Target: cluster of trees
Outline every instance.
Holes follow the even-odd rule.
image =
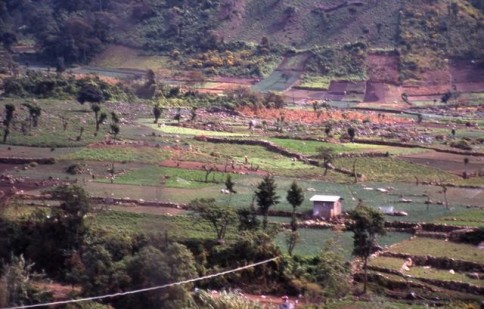
[[[248,106],[254,109],[263,108],[283,108],[285,105],[285,103],[282,95],[274,92],[270,92],[263,94],[255,92],[246,87],[239,87],[226,91],[226,107],[231,108],[246,106]]]
[[[147,1],[124,0],[120,1],[104,0],[93,1],[89,0],[77,0],[74,5],[69,1],[46,0],[34,1],[1,0],[0,5],[0,40],[7,48],[18,40],[25,37],[34,39],[42,55],[53,62],[74,63],[86,63],[107,44],[115,42],[155,50],[171,51],[176,48],[183,50],[207,49],[216,47],[222,40],[212,31],[216,26],[219,0]]]
[[[62,99],[75,97],[82,104],[85,102],[93,102],[98,103],[112,99],[125,100],[132,94],[120,85],[113,85],[101,80],[98,76],[78,79],[71,75],[47,74],[40,72],[28,70],[25,75],[8,77],[3,82],[4,95],[9,96],[43,98],[55,98]]]
[[[195,200],[190,205],[202,219],[208,221],[216,233],[217,240],[186,240],[179,242],[172,240],[168,233],[134,234],[112,233],[99,228],[93,229],[86,224],[86,215],[92,211],[88,195],[82,188],[75,185],[62,185],[48,192],[55,199],[60,201],[60,206],[47,211],[38,209],[27,217],[13,221],[4,216],[0,216],[0,257],[3,261],[0,283],[0,295],[9,295],[0,299],[2,306],[27,304],[49,300],[52,296],[33,283],[42,271],[44,278],[50,278],[61,282],[79,285],[83,296],[105,294],[150,287],[188,279],[229,268],[233,268],[276,257],[281,259],[276,263],[270,263],[256,270],[251,269],[198,283],[201,288],[235,288],[243,284],[248,288],[252,286],[268,292],[284,290],[294,294],[303,293],[314,300],[329,297],[340,297],[349,291],[349,269],[336,244],[330,242],[316,258],[304,258],[297,256],[283,256],[273,241],[277,229],[267,227],[267,215],[269,208],[277,204],[280,198],[274,193],[277,187],[272,176],[267,176],[258,184],[254,199],[264,217],[262,230],[257,220],[255,206],[236,213],[231,206],[219,206],[212,200]],[[190,293],[194,285],[188,284],[160,290],[126,296],[108,300],[117,308],[129,308],[141,306],[145,308],[199,308],[201,300]],[[383,233],[383,218],[381,214],[362,206],[350,213],[351,223],[350,228],[355,234],[355,255],[364,258],[364,265],[375,243],[376,235]],[[293,207],[293,214],[305,199],[301,189],[295,181],[289,189],[286,197]],[[227,231],[234,228],[237,221],[239,231],[227,242],[223,241]],[[235,195],[234,184],[229,178],[225,185]],[[294,216],[293,233],[297,231],[297,224]]]

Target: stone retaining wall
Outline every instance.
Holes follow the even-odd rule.
[[[0,163],[11,164],[28,164],[32,162],[35,162],[39,164],[55,164],[55,158],[29,158],[9,157],[2,157],[4,158],[0,158]]]
[[[393,257],[403,259],[411,258],[414,264],[418,266],[430,266],[437,269],[452,269],[456,271],[465,272],[484,272],[484,264],[481,264],[473,262],[440,257],[426,256],[419,256],[401,253],[387,252],[382,252],[380,256]]]
[[[457,281],[453,281],[441,280],[419,277],[411,277],[420,281],[436,286],[455,291],[478,295],[484,295],[484,287],[464,282]],[[370,275],[372,276],[371,281],[377,281],[380,285],[384,279],[388,285],[389,281],[393,287],[397,286],[401,288],[407,288],[407,284],[408,283],[389,279],[380,274],[369,274],[368,276],[370,281]],[[395,270],[389,269],[382,267],[372,266],[368,266],[368,269],[371,270],[401,276],[403,277],[401,273]],[[408,282],[409,285],[413,284],[413,282]]]
[[[441,224],[427,223],[416,223],[400,221],[394,221],[388,222],[388,220],[385,224],[385,228],[392,228],[404,230],[413,230],[414,232],[418,230],[429,232],[450,233],[455,231],[464,229],[468,229],[470,227],[460,226],[454,226]]]

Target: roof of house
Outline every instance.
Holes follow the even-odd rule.
[[[340,196],[324,195],[315,195],[310,198],[310,201],[328,202],[335,202],[340,200],[341,198]]]

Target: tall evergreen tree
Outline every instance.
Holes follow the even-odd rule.
[[[277,186],[275,183],[273,176],[269,175],[264,177],[262,181],[258,184],[257,189],[255,192],[257,202],[260,211],[263,216],[263,229],[266,229],[267,225],[268,217],[268,212],[270,207],[279,203],[279,199],[280,197],[276,194],[276,190]]]

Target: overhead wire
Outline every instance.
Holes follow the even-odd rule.
[[[28,305],[23,305],[11,307],[5,307],[0,309],[18,309],[33,308],[50,306],[63,305],[73,303],[77,303],[81,302],[98,300],[107,298],[111,298],[146,292],[150,291],[159,290],[170,287],[199,281],[216,277],[240,271],[246,269],[251,268],[274,261],[281,257],[275,257],[270,259],[229,270],[217,273],[204,276],[181,281],[157,286],[150,287],[146,288],[103,295],[83,298],[52,302],[36,304]]]

